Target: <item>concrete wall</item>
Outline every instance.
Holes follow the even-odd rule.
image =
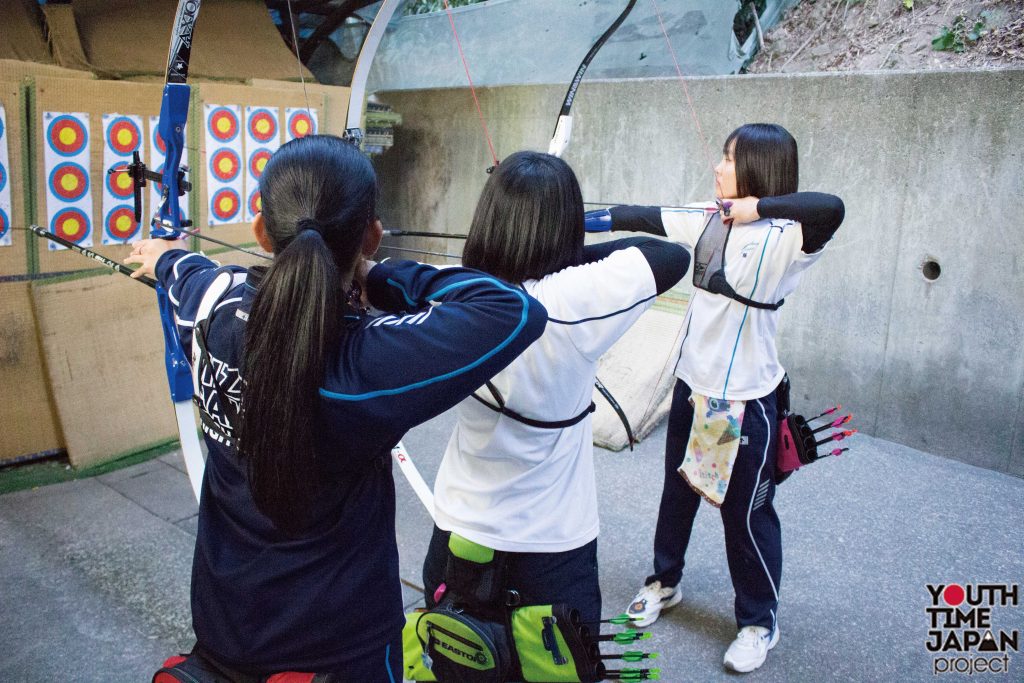
[[[746,121],[775,121],[787,127],[801,144],[801,189],[831,191],[846,200],[847,219],[825,256],[783,308],[779,348],[794,383],[796,408],[809,411],[836,400],[855,413],[855,425],[867,433],[994,470],[1024,476],[1024,226],[1020,205],[1024,194],[1024,168],[1019,137],[1024,128],[1024,70],[788,75],[695,78],[687,81],[713,160],[728,132]],[[576,129],[566,158],[578,172],[586,201],[669,205],[712,196],[712,172],[677,79],[584,82],[575,105]],[[380,94],[405,117],[392,150],[377,161],[383,187],[382,214],[390,226],[452,232],[466,231],[491,159],[468,90],[450,89]],[[483,111],[500,157],[522,148],[545,150],[565,85],[490,88],[479,92]],[[461,248],[455,241],[429,240],[417,244],[436,251]],[[924,261],[934,261],[942,268],[938,279],[926,280],[921,269]]]

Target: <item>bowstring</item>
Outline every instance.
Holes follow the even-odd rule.
[[[286,0],[292,37],[292,43],[296,58],[300,82],[301,82],[308,116],[312,120],[312,115],[309,96],[303,72],[304,66],[301,60],[295,22],[292,5],[292,0]]]
[[[487,126],[471,75],[468,63],[463,48],[459,34],[457,29],[453,12],[447,0],[443,0],[443,2],[457,47],[467,78],[480,123],[495,167],[499,164],[499,160],[495,150],[489,130]]]
[[[687,81],[683,74],[674,48],[670,37],[667,31],[657,0],[650,0],[668,49],[692,119],[701,144],[702,149],[716,186],[717,180],[713,158],[711,154],[709,145],[687,85]],[[648,403],[642,415],[638,425],[638,431],[643,429],[645,423],[649,418],[663,377],[676,356],[676,345],[679,341],[684,331],[686,317],[684,313],[683,319],[673,340],[668,358],[657,376],[657,380]]]

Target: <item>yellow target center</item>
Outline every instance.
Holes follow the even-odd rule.
[[[65,127],[59,131],[58,138],[63,145],[70,146],[77,142],[78,138],[77,132],[73,128]]]
[[[255,207],[258,212],[262,212],[262,204],[261,197],[258,193],[255,199]]]
[[[128,216],[122,215],[115,218],[115,230],[124,233],[130,232],[132,225],[132,219]]]
[[[262,135],[265,135],[269,133],[271,129],[270,122],[264,119],[261,119],[256,122],[256,131]]]
[[[132,144],[133,137],[130,131],[126,129],[122,129],[117,132],[116,137],[118,144],[122,147],[126,147]]]
[[[78,189],[79,185],[78,179],[72,174],[69,173],[64,175],[60,178],[60,184],[63,190],[70,192],[72,192]]]
[[[131,177],[126,173],[122,172],[116,175],[115,182],[118,188],[123,189],[128,189],[132,184]]]
[[[230,158],[222,158],[218,163],[219,169],[223,174],[227,175],[233,172],[234,165]]]
[[[258,158],[255,165],[258,172],[262,174],[268,160],[265,158]]]
[[[299,120],[296,124],[295,128],[297,133],[300,137],[308,134],[310,129],[310,125],[307,121],[303,120]]]
[[[220,117],[216,123],[217,128],[219,132],[225,134],[229,132],[231,128],[231,123],[227,117]]]
[[[68,218],[63,224],[63,231],[66,235],[73,236],[77,235],[81,228],[81,226],[78,220],[74,218]]]
[[[219,202],[219,207],[222,213],[227,214],[231,213],[234,209],[234,203],[231,197],[223,197]]]

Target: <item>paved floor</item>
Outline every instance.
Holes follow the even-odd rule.
[[[1024,481],[864,436],[857,436],[851,452],[797,473],[779,489],[777,504],[783,527],[785,556],[780,614],[781,640],[763,668],[743,678],[750,681],[1024,681],[1024,655],[1010,647],[1005,657],[1008,673],[933,674],[951,660],[927,651],[930,597],[926,584],[1009,584],[1017,586],[1017,605],[997,606],[991,613],[992,631],[1024,631],[1024,523]],[[0,680],[26,682],[72,681],[145,682],[165,656],[191,646],[188,588],[197,511],[177,452],[104,476],[0,496]],[[684,601],[651,627],[653,638],[643,643],[659,653],[663,682],[738,680],[722,669],[721,656],[735,634],[731,591],[719,518],[705,505],[698,516],[683,581]],[[597,452],[602,521],[599,556],[606,615],[621,613],[649,569],[651,544],[661,482],[663,425],[632,453]],[[399,538],[403,578],[416,585],[431,526],[426,512],[399,477]],[[405,442],[426,478],[431,482],[453,420],[448,414],[409,433]],[[961,668],[1004,655],[972,651],[951,661]],[[416,590],[405,588],[409,609],[421,602]]]

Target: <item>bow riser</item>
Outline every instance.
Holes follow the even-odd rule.
[[[181,234],[175,229],[184,226],[179,198],[184,194],[180,181],[184,179],[184,173],[180,166],[184,148],[184,130],[187,119],[190,100],[190,88],[187,84],[167,82],[164,89],[158,126],[158,132],[166,147],[165,161],[162,176],[161,204],[157,214],[153,219],[150,236],[157,238],[177,238]]]

